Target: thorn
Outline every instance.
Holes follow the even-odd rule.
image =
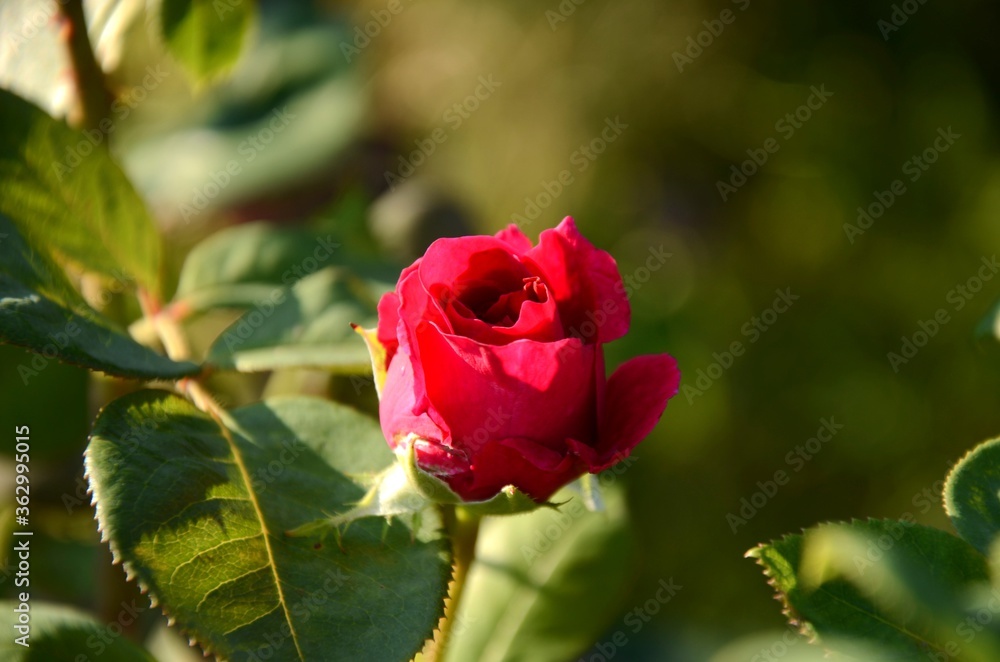
[[[341,534],[339,527],[335,527],[334,530],[335,535],[338,548],[339,548],[340,552],[346,554],[346,551],[342,543],[342,539]]]

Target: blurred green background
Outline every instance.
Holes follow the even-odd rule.
[[[532,238],[568,215],[634,279],[632,333],[607,348],[609,367],[640,353],[671,352],[678,360],[688,389],[679,393],[623,478],[641,549],[641,562],[621,614],[646,601],[667,577],[683,587],[620,654],[626,660],[703,660],[739,636],[783,626],[780,610],[758,569],[742,555],[754,545],[823,520],[912,515],[920,522],[949,529],[937,492],[948,467],[973,445],[999,432],[997,358],[975,343],[973,329],[1000,297],[1000,279],[987,267],[1000,245],[1000,159],[997,152],[1000,61],[994,34],[1000,7],[988,1],[837,3],[599,0],[572,2],[403,0],[374,2],[263,2],[246,51],[230,80],[195,89],[149,35],[140,3],[89,2],[99,54],[119,94],[135,95],[152,63],[169,73],[117,118],[111,145],[164,226],[174,279],[188,247],[219,227],[259,219],[333,229],[350,250],[405,265],[437,236],[494,231],[516,220]],[[51,541],[36,561],[47,597],[114,613],[129,593],[94,535],[88,496],[76,491],[86,432],[98,407],[122,387],[62,365],[25,380],[19,370],[29,355],[5,346],[2,370],[5,421],[32,420],[33,460],[40,462],[39,526]],[[0,57],[0,81],[58,115],[66,110],[65,64],[38,39]],[[296,117],[250,160],[239,148],[283,106]],[[905,364],[889,360],[941,308],[950,320]],[[270,389],[310,389],[351,398],[350,384],[297,373]],[[215,196],[206,196],[205,184],[235,156],[244,171]],[[749,518],[743,505],[782,469],[788,478]],[[831,418],[844,427],[817,451],[794,455]],[[214,385],[233,404],[259,397],[261,391],[221,379]],[[40,2],[0,4],[5,31]],[[798,297],[786,312],[770,313],[778,289]],[[872,222],[858,225],[859,209],[875,204]],[[735,341],[743,344],[741,356],[723,357]],[[906,190],[887,204],[894,180]],[[939,130],[959,135],[944,149]],[[732,178],[741,163],[752,176]]]

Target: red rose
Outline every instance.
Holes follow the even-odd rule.
[[[412,434],[417,438],[414,446],[417,465],[446,482],[466,501],[487,500],[510,483],[540,502],[584,472],[599,472],[623,459],[652,429],[677,389],[680,376],[674,359],[666,354],[635,357],[606,379],[602,345],[625,335],[630,325],[630,308],[614,258],[585,240],[569,216],[557,228],[543,231],[536,247],[514,224],[496,235],[435,240],[424,256],[402,272],[395,291],[385,294],[379,304],[378,338],[385,348],[387,376],[381,394],[380,422],[391,447]]]

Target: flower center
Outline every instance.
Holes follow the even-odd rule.
[[[456,310],[465,317],[475,318],[494,326],[509,327],[514,326],[518,320],[522,305],[527,301],[544,303],[547,299],[546,289],[538,277],[523,278],[520,289],[501,288],[497,283],[480,284],[462,291],[457,297]]]

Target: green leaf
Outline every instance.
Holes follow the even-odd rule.
[[[255,2],[251,0],[161,0],[160,15],[161,35],[171,53],[184,67],[197,84],[224,73],[233,67],[239,58],[247,33],[255,12]]]
[[[628,525],[624,497],[620,491],[609,491],[605,513],[588,512],[579,498],[572,498],[558,510],[543,508],[526,515],[483,519],[476,555],[467,580],[466,591],[453,631],[446,662],[575,659],[612,627],[627,629],[616,617],[621,613],[637,561],[636,546]],[[570,498],[565,490],[556,496]]]
[[[118,376],[147,379],[161,378],[174,379],[197,373],[200,367],[191,362],[176,362],[136,342],[88,306],[69,284],[59,268],[25,241],[12,223],[0,212],[0,341],[25,347],[43,355],[39,359],[19,368],[22,379],[27,382],[45,367],[51,358]]]
[[[22,636],[16,629],[19,612],[15,611],[19,603],[12,601],[0,601],[0,627],[6,635],[0,640],[0,657],[7,662],[50,662],[60,660],[78,660],[82,651],[96,650],[94,644],[98,643],[104,649],[100,656],[101,662],[156,662],[148,653],[122,636],[117,628],[109,630],[107,624],[100,623],[91,616],[74,608],[40,601],[33,599],[30,603],[30,636],[27,640],[28,648],[15,643],[15,638]]]
[[[385,439],[378,423],[370,417],[346,406],[334,405],[323,399],[304,397],[277,397],[267,401],[267,407],[248,407],[238,410],[238,418],[243,425],[251,429],[266,428],[275,418],[290,430],[294,430],[299,437],[328,464],[357,481],[366,483],[374,476],[380,473],[393,462],[394,456]],[[337,436],[330,435],[332,425],[336,426]]]
[[[197,244],[188,254],[182,267],[175,299],[184,301],[197,310],[221,306],[250,306],[274,293],[274,286],[289,286],[320,266],[328,266],[327,262],[339,246],[330,235],[314,236],[296,229],[283,228],[264,222],[255,222],[220,230]]]
[[[0,124],[5,128],[0,135],[0,211],[10,218],[35,250],[71,260],[89,270],[118,279],[134,280],[155,295],[159,290],[160,248],[159,237],[143,202],[107,151],[105,134],[100,131],[79,132],[50,117],[37,107],[0,88]]]
[[[995,352],[1000,345],[1000,301],[998,301],[990,311],[980,322],[976,328],[976,335],[982,345],[990,348]]]
[[[377,304],[379,293],[371,289],[369,283],[337,267],[328,267],[302,279],[289,289],[276,289],[222,333],[209,350],[207,361],[220,368],[251,372],[293,367],[322,367],[344,372],[360,373],[370,371],[370,359],[366,345],[353,330],[352,324],[374,324],[377,319]]]
[[[383,471],[365,481],[370,485],[368,492],[349,509],[326,518],[302,524],[288,533],[293,536],[318,536],[334,530],[338,535],[352,523],[362,519],[376,517],[388,518],[413,515],[419,523],[421,515],[439,504],[457,505],[473,516],[522,514],[543,507],[557,509],[559,505],[549,502],[540,504],[510,484],[489,500],[474,502],[463,501],[445,482],[423,470],[416,464],[415,451],[412,436],[396,447],[396,461]]]
[[[963,660],[987,662],[1000,658],[1000,645],[991,635],[979,635],[972,644],[959,636],[972,596],[990,585],[986,559],[960,539],[939,530],[911,523],[887,520],[870,520],[819,525],[800,535],[791,535],[753,549],[746,555],[756,559],[775,588],[791,623],[799,626],[805,635],[818,635],[821,641],[838,637],[853,638],[886,647],[898,660],[926,660],[930,652],[950,660],[958,646]]]
[[[844,662],[896,662],[896,658],[886,653],[870,643],[860,643],[854,640],[830,638],[828,646],[810,646],[804,637],[791,635],[787,630],[776,630],[757,633],[739,639],[726,645],[723,649],[715,652],[708,662],[765,662],[769,657],[771,662]],[[833,654],[834,649],[838,654]]]
[[[87,473],[94,493],[100,526],[116,558],[180,626],[213,653],[227,659],[247,659],[252,653],[271,660],[403,660],[418,652],[442,614],[450,567],[446,542],[402,525],[373,520],[357,523],[342,537],[342,549],[310,539],[286,537],[283,532],[305,521],[343,510],[364,495],[363,483],[327,463],[344,461],[346,472],[365,473],[377,467],[382,451],[343,453],[339,446],[374,444],[377,424],[371,420],[365,432],[357,414],[333,403],[298,398],[259,403],[221,416],[224,426],[176,396],[150,391],[128,395],[110,404],[99,417],[86,456]]]
[[[1000,437],[980,444],[960,460],[949,473],[944,490],[945,509],[959,535],[984,554],[989,554],[991,545],[1000,530]]]

